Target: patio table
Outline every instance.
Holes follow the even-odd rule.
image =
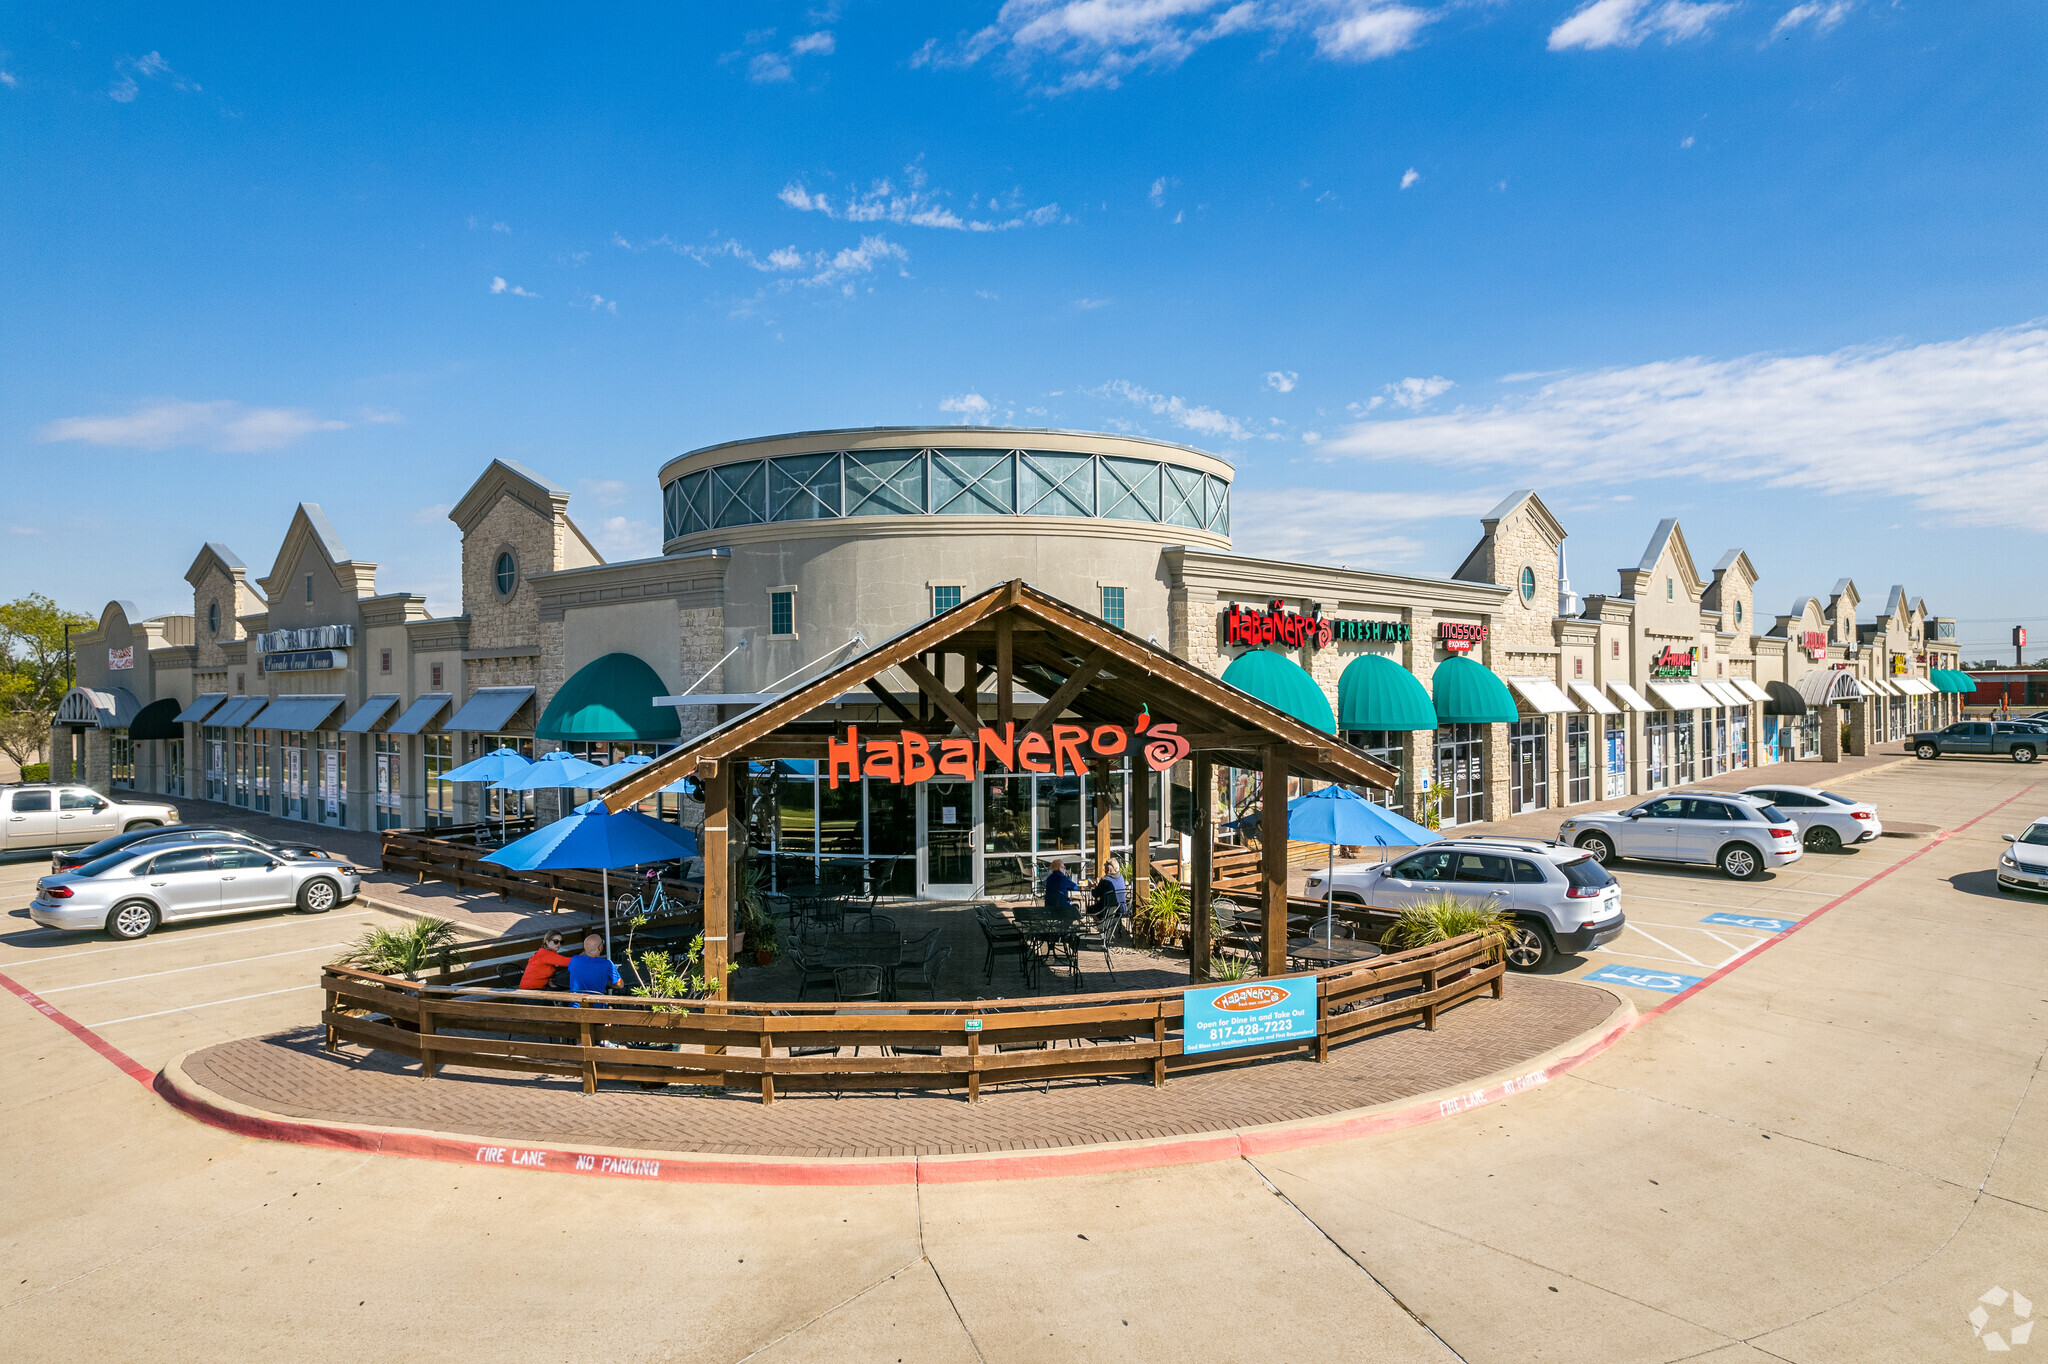
[[[835,968],[847,966],[874,966],[891,973],[899,958],[901,950],[901,935],[898,931],[836,932],[826,936],[823,948],[823,957],[826,965]]]
[[[1346,965],[1375,958],[1383,954],[1382,949],[1370,943],[1356,942],[1342,943],[1325,946],[1311,939],[1289,941],[1286,954],[1291,961],[1298,961],[1319,967]]]

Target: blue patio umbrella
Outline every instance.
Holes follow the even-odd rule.
[[[600,768],[591,778],[593,784],[586,789],[599,790],[605,789],[631,775],[637,768],[646,766],[654,760],[648,755],[629,755],[606,767]]]
[[[534,790],[548,788],[590,788],[587,778],[606,769],[560,750],[546,754],[529,765],[526,771],[498,783],[498,790]]]
[[[532,766],[532,762],[510,747],[501,747],[441,775],[442,781],[498,784],[523,773]],[[504,828],[504,813],[501,807],[501,841]]]
[[[1326,883],[1326,946],[1333,940],[1335,846],[1344,845],[1412,846],[1436,841],[1439,835],[1342,787],[1331,785],[1295,799],[1287,807],[1287,838],[1298,841],[1327,843],[1330,847],[1330,868]]]
[[[571,815],[539,829],[482,858],[515,870],[598,869],[601,873],[601,893],[605,910],[604,928],[607,954],[610,950],[608,869],[699,856],[699,843],[694,832],[629,810],[611,814],[600,799],[578,806]]]

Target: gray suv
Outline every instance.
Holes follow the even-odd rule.
[[[1547,841],[1473,837],[1430,844],[1389,864],[1340,867],[1333,878],[1335,900],[1400,911],[1431,897],[1448,895],[1495,905],[1516,921],[1505,952],[1509,967],[1527,972],[1542,968],[1558,952],[1578,954],[1614,940],[1625,926],[1618,884],[1599,862],[1584,852]],[[1307,879],[1308,895],[1320,896],[1329,877],[1318,871]]]
[[[0,853],[82,846],[128,830],[179,823],[177,807],[155,800],[105,797],[87,787],[41,783],[0,787]]]

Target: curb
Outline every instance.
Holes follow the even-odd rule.
[[[1335,1115],[1146,1141],[958,1156],[850,1157],[747,1157],[592,1146],[571,1148],[521,1144],[457,1133],[334,1124],[274,1115],[209,1091],[185,1072],[186,1051],[155,1077],[153,1089],[168,1103],[196,1120],[234,1134],[302,1145],[443,1162],[657,1182],[829,1187],[964,1183],[1073,1176],[1205,1163],[1265,1155],[1355,1139],[1429,1123],[1534,1088],[1584,1065],[1633,1030],[1641,1018],[1630,1001],[1605,989],[1616,1005],[1599,1025],[1507,1073]]]

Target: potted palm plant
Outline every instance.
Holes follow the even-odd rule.
[[[1490,952],[1498,958],[1512,927],[1512,919],[1493,905],[1449,895],[1435,895],[1407,907],[1385,935],[1385,941],[1403,948],[1421,947],[1475,933],[1487,937]],[[1469,970],[1444,982],[1463,978]]]
[[[335,964],[416,981],[428,970],[446,968],[457,935],[451,921],[426,916],[397,928],[373,927],[356,939],[343,954],[335,959]]]

